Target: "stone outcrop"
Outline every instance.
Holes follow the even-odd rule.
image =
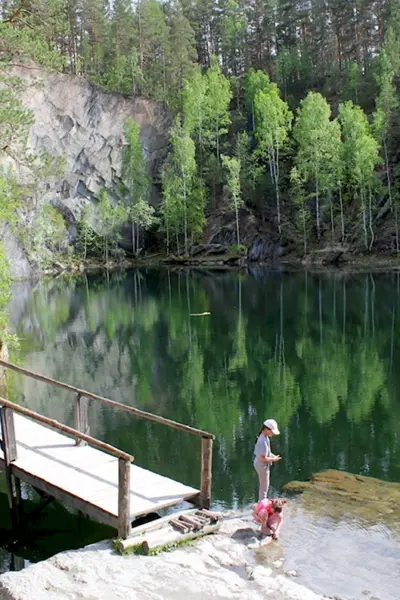
[[[153,181],[151,200],[156,205],[160,200],[160,169],[168,150],[169,115],[161,104],[144,98],[127,98],[115,93],[107,93],[78,76],[53,74],[34,69],[18,68],[15,73],[24,80],[27,86],[22,98],[23,106],[33,111],[35,122],[31,128],[29,138],[29,148],[38,153],[45,151],[55,156],[64,157],[65,164],[63,176],[44,182],[39,199],[57,206],[71,227],[70,238],[74,235],[73,224],[80,214],[84,202],[93,201],[98,197],[103,187],[108,188],[116,198],[121,180],[121,153],[124,143],[123,131],[126,120],[131,117],[141,125],[140,135],[148,165],[148,172]],[[22,277],[29,275],[30,269],[28,260],[14,236],[8,230],[6,249],[12,264],[13,275]],[[26,224],[34,218],[34,209],[25,213]]]
[[[223,523],[220,534],[204,538],[191,546],[181,548],[153,557],[136,556],[132,555],[121,557],[112,550],[111,543],[105,542],[90,546],[81,550],[61,553],[43,562],[31,566],[18,573],[6,573],[0,577],[0,600],[113,600],[118,598],[126,600],[199,600],[216,599],[257,600],[264,598],[271,600],[322,600],[322,596],[313,592],[287,577],[276,573],[273,569],[256,563],[254,551],[247,548],[254,532],[244,520],[236,519]]]

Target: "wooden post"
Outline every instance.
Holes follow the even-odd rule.
[[[126,539],[129,535],[131,529],[130,512],[130,462],[119,457],[119,475],[118,498],[118,518],[119,522],[118,527],[118,533],[119,537]]]
[[[75,428],[82,433],[90,436],[90,430],[88,422],[88,399],[84,397],[78,393],[77,395],[75,407]],[[81,446],[88,445],[86,441],[80,439],[76,439],[76,445]]]
[[[16,507],[14,497],[13,480],[10,466],[12,461],[16,460],[17,456],[17,448],[16,443],[13,411],[11,408],[2,406],[0,410],[1,414],[2,447],[4,456],[5,470],[8,501],[13,528],[16,526],[18,521]]]
[[[212,478],[212,456],[213,440],[210,438],[206,438],[202,437],[201,456],[201,475],[200,498],[200,506],[203,508],[209,508],[211,500]]]
[[[22,525],[23,515],[22,491],[21,486],[21,481],[17,476],[12,476],[14,484],[15,490],[15,501],[14,505],[16,525],[19,527]]]
[[[14,419],[14,414],[12,409],[8,407],[3,406],[1,409],[1,424],[3,447],[5,466],[8,467],[12,461],[16,460],[17,456],[17,451],[15,434]]]

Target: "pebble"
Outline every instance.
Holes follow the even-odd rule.
[[[289,570],[288,572],[287,570],[285,574],[290,577],[297,577],[298,575],[297,571],[295,570]]]

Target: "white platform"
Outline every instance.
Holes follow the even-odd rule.
[[[14,414],[18,458],[12,465],[21,474],[21,479],[32,483],[32,477],[46,483],[46,487],[58,490],[69,496],[107,513],[113,517],[118,517],[118,459],[90,446],[76,446],[74,440],[54,430],[44,426],[18,414]],[[198,490],[140,467],[132,463],[131,468],[131,483],[130,512],[132,521],[136,516],[158,511],[162,508],[178,504],[184,500],[192,499],[199,494]],[[3,453],[0,449],[0,463],[3,464]]]

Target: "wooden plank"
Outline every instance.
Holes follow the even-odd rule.
[[[137,537],[147,532],[153,531],[161,528],[167,525],[172,518],[176,520],[182,515],[186,514],[190,515],[195,513],[197,509],[187,509],[160,518],[144,524],[137,526],[133,526],[131,531],[130,538]]]
[[[169,522],[172,527],[176,529],[182,533],[187,533],[191,530],[190,526],[185,524],[177,519],[171,519]]]
[[[13,410],[9,407],[3,406],[1,408],[1,425],[2,441],[7,492],[8,504],[13,528],[17,527],[17,509],[15,501],[14,492],[13,479],[11,471],[11,463],[17,459],[17,448],[15,435],[14,418]]]
[[[33,476],[36,476],[73,497],[76,496],[118,519],[118,463],[117,459],[90,446],[80,447],[75,446],[74,441],[55,430],[47,428],[18,414],[14,416],[19,457],[16,462],[17,466]],[[129,517],[133,520],[136,516],[158,511],[166,507],[180,503],[186,499],[190,501],[198,496],[199,492],[188,486],[142,468],[136,465],[130,465],[131,476],[134,486],[129,495],[131,505]],[[20,444],[17,440],[27,440]]]
[[[129,461],[125,461],[119,458],[119,470],[118,493],[118,519],[119,523],[118,528],[118,535],[124,539],[126,539],[129,535],[131,527],[130,518],[130,475],[131,473]]]
[[[4,405],[1,409],[1,424],[3,448],[4,458],[6,467],[13,461],[17,458],[17,450],[15,434],[14,418],[14,414],[12,408]]]
[[[200,506],[207,509],[210,507],[211,499],[212,477],[212,456],[213,440],[208,438],[202,438],[201,455],[201,475],[200,498]]]
[[[11,408],[16,412],[25,416],[33,420],[58,430],[70,436],[86,441],[93,446],[107,453],[131,462],[134,460],[133,456],[99,440],[76,430],[68,426],[62,424],[55,420],[46,417],[0,397],[0,403],[5,407]]]
[[[96,506],[67,491],[58,488],[37,476],[24,471],[14,463],[11,468],[14,475],[23,481],[27,483],[75,509],[80,511],[94,520],[112,527],[117,530],[118,528],[118,518]]]
[[[188,516],[190,515],[181,515],[179,519],[185,523],[186,523],[196,530],[201,529],[203,525],[201,522],[196,519],[194,515]]]
[[[33,372],[13,364],[4,360],[0,360],[0,365],[34,379],[71,392],[75,394],[79,394],[84,397],[93,399],[107,405],[129,413],[141,418],[168,426],[178,430],[187,432],[204,438],[208,438],[214,440],[215,436],[209,432],[203,431],[145,411],[102,397],[92,393]]]
[[[75,406],[75,428],[82,433],[90,436],[90,428],[88,422],[88,399],[81,396],[81,394],[77,394]],[[77,438],[76,441],[76,445],[79,446],[87,445],[87,442],[81,439]]]
[[[149,532],[139,537],[130,538],[120,541],[118,548],[121,552],[129,551],[129,548],[138,548],[139,552],[147,555],[156,550],[176,543],[179,544],[207,535],[216,533],[220,529],[220,524],[218,523],[212,525],[206,526],[199,530],[189,532],[183,534],[175,530],[171,526]]]

